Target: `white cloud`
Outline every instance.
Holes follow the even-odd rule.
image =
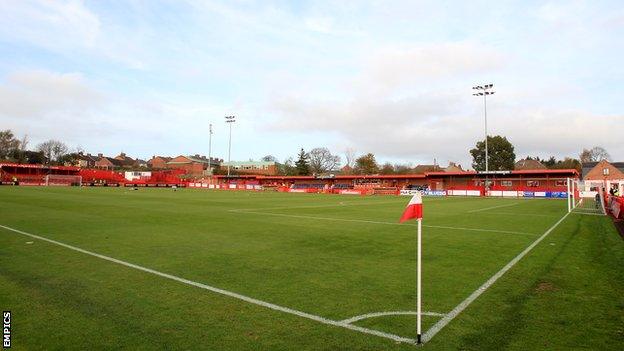
[[[366,77],[372,86],[390,88],[397,88],[408,85],[429,86],[442,79],[450,78],[459,79],[478,73],[485,73],[501,68],[504,64],[504,55],[499,51],[487,46],[471,42],[449,42],[445,43],[414,45],[406,44],[400,47],[386,47],[374,53],[364,68]]]
[[[0,87],[0,116],[17,119],[29,119],[56,113],[81,113],[102,102],[102,95],[87,85],[82,75],[76,73],[60,74],[44,71],[22,71],[10,75]]]
[[[105,100],[105,96],[90,86],[80,74],[75,73],[61,74],[45,71],[21,71],[8,76],[0,86],[0,119],[5,126],[28,134],[35,139],[55,138],[62,139],[66,137],[73,138],[81,133],[89,131],[87,126],[94,126],[97,120],[94,112],[103,106]]]
[[[87,9],[81,1],[24,1],[0,1],[0,20],[3,24],[0,28],[0,32],[4,37],[11,38],[17,41],[25,41],[35,45],[45,47],[49,49],[68,49],[78,47],[94,47],[100,34],[100,22],[97,16]]]

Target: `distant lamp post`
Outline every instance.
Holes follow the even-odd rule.
[[[208,163],[208,169],[209,177],[212,178],[211,156],[211,141],[213,133],[212,124],[209,124],[209,144]]]
[[[488,143],[488,139],[487,141],[488,136],[487,119],[487,96],[495,93],[493,90],[493,84],[488,84],[481,86],[475,86],[472,88],[475,92],[472,96],[483,96],[484,106],[485,135],[485,171],[488,172],[489,170]]]
[[[230,177],[230,173],[231,153],[231,145],[232,129],[232,125],[235,121],[236,116],[232,115],[230,116],[225,116],[225,122],[229,124],[229,133],[228,154],[228,158],[227,175],[228,179]]]

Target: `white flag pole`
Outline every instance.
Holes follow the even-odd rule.
[[[421,227],[422,218],[418,218],[418,222],[417,245],[417,343],[421,345],[421,246],[422,244],[421,239],[421,235],[422,225]]]

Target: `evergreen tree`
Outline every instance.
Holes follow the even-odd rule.
[[[298,159],[295,163],[295,166],[297,170],[298,175],[310,175],[309,157],[308,153],[305,152],[303,148],[302,147],[298,155]]]

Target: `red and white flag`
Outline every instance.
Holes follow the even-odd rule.
[[[400,221],[401,223],[408,220],[413,219],[422,219],[423,215],[422,197],[420,192],[417,192],[411,199],[402,215]]]

